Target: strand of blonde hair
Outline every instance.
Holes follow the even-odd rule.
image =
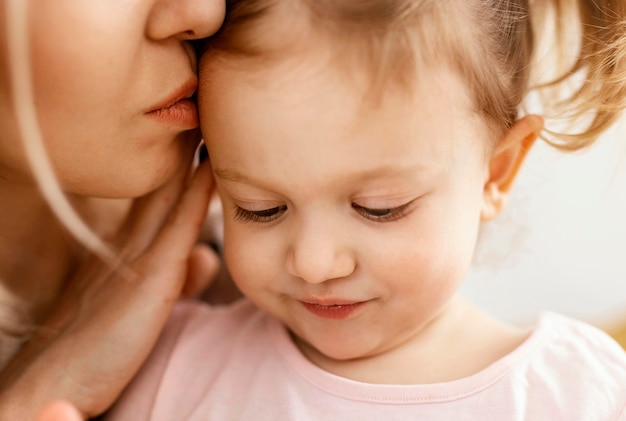
[[[63,225],[77,240],[107,263],[113,266],[118,266],[120,260],[112,247],[107,244],[89,227],[72,206],[64,193],[56,176],[46,150],[35,106],[29,45],[28,10],[29,0],[7,0],[7,36],[10,80],[13,88],[12,98],[16,114],[18,129],[31,170],[43,196],[54,214]]]

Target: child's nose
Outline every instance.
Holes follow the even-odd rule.
[[[353,273],[356,267],[356,261],[352,251],[341,230],[326,224],[317,223],[302,227],[293,231],[293,235],[286,263],[286,269],[292,275],[302,279],[307,282],[317,284],[333,279],[346,277]]]

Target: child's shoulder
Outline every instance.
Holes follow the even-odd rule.
[[[187,412],[204,399],[212,384],[226,372],[229,376],[227,382],[242,384],[249,380],[248,374],[257,365],[262,365],[263,358],[270,354],[272,343],[267,337],[267,315],[247,300],[243,299],[228,305],[213,306],[203,302],[188,300],[177,303],[150,356],[106,419],[133,419],[191,419]],[[229,394],[231,389],[225,388]]]
[[[626,353],[620,345],[605,332],[587,323],[557,313],[547,312],[542,314],[527,343],[531,346],[537,346],[534,358],[547,357],[552,355],[558,356],[561,361],[575,360],[581,363],[588,363],[597,368],[604,366],[612,368],[626,376]]]
[[[522,356],[515,365],[514,377],[518,379],[522,378],[525,384],[533,391],[532,396],[537,399],[550,400],[556,403],[561,400],[575,406],[580,405],[581,415],[593,407],[620,408],[626,404],[626,351],[606,333],[591,325],[556,313],[543,313],[528,340],[513,355]]]

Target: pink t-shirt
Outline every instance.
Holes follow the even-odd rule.
[[[109,415],[107,420],[343,420],[474,420],[603,421],[626,420],[626,355],[619,345],[598,329],[550,312],[542,316],[530,337],[516,350],[475,375],[446,383],[419,385],[381,385],[360,383],[325,372],[307,360],[292,342],[285,328],[274,318],[259,310],[246,299],[229,306],[217,308],[189,301],[178,306],[150,358]]]

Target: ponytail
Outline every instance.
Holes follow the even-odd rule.
[[[585,120],[590,121],[584,131],[574,134],[562,134],[547,130],[550,135],[549,143],[562,150],[576,150],[592,144],[600,134],[616,122],[626,105],[626,0],[553,0],[557,44],[563,52],[567,51],[565,38],[571,28],[566,28],[564,22],[569,13],[574,12],[578,14],[580,25],[579,32],[579,50],[572,63],[562,74],[550,82],[539,86],[539,89],[558,86],[583,75],[582,81],[555,104],[555,111],[570,120],[575,121]]]

